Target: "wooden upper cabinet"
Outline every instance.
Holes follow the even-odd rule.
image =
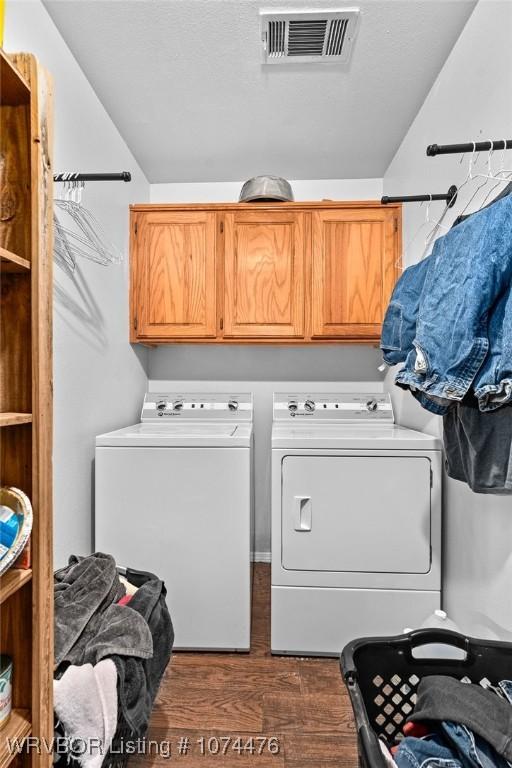
[[[132,233],[134,247],[132,257],[132,327],[135,338],[148,340],[167,337],[190,338],[214,338],[216,334],[216,213],[201,211],[139,212],[135,214]]]
[[[397,265],[400,255],[398,248],[398,221],[396,209],[363,207],[329,210],[315,210],[312,215],[312,320],[311,337],[319,338],[378,339],[384,314],[396,279]]]
[[[399,205],[382,206],[377,203],[277,203],[185,205],[133,205],[131,215],[131,340],[151,343],[180,342],[325,343],[337,341],[375,343],[379,340],[382,320],[398,273],[401,242],[401,214]]]
[[[224,337],[257,338],[303,338],[305,331],[304,291],[305,287],[305,213],[296,211],[260,211],[226,212],[224,222],[224,288],[223,317]]]

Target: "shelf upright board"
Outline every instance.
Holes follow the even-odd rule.
[[[53,610],[52,509],[52,277],[53,232],[52,225],[52,100],[51,79],[31,54],[6,55],[0,48],[0,150],[3,162],[0,171],[0,282],[1,292],[0,323],[0,484],[20,487],[31,499],[34,515],[31,543],[31,569],[13,568],[0,578],[0,651],[13,659],[13,710],[10,721],[0,733],[0,768],[5,768],[10,764],[48,768],[53,764],[49,750],[17,757],[9,751],[7,737],[35,736],[49,744],[53,735]]]

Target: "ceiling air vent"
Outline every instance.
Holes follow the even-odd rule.
[[[356,35],[359,10],[354,8],[334,10],[314,11],[306,10],[290,11],[260,10],[264,59],[267,63],[347,61]]]

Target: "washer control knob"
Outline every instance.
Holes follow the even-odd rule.
[[[238,401],[237,401],[233,399],[228,402],[228,409],[231,411],[237,411],[239,407]]]
[[[183,407],[184,403],[183,400],[178,400],[173,403],[173,410],[177,411],[181,411]]]
[[[298,404],[296,400],[290,400],[288,403],[288,408],[289,412],[293,414],[297,411],[298,407]]]
[[[310,413],[314,412],[316,407],[315,402],[311,399],[307,399],[304,404],[304,407],[305,411]]]
[[[167,407],[167,401],[163,400],[157,401],[156,408],[159,413],[165,411],[165,410]]]
[[[366,402],[366,407],[369,412],[374,412],[378,410],[378,403],[375,399],[371,399]]]

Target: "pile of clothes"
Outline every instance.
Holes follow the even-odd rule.
[[[394,380],[397,385],[411,392],[424,408],[443,417],[448,475],[467,483],[474,491],[484,493],[512,493],[512,187],[511,183],[497,200],[470,216],[459,217],[450,231],[436,240],[430,256],[404,271],[394,290],[383,324],[381,342],[384,360],[389,365],[404,364]]]
[[[396,768],[478,768],[509,768],[512,761],[512,681],[502,681],[496,687],[487,682],[483,686],[445,676],[424,677],[419,686],[417,702],[414,711],[404,729],[405,738],[389,752],[383,747],[388,766]]]
[[[123,754],[123,741],[144,737],[161,679],[170,660],[174,637],[173,627],[165,599],[165,585],[153,574],[127,569],[121,576],[111,555],[97,553],[87,557],[70,556],[69,565],[54,574],[55,630],[55,659],[54,706],[56,721],[56,734],[66,747],[61,757],[63,766],[72,762],[85,768],[126,764],[127,759]]]

